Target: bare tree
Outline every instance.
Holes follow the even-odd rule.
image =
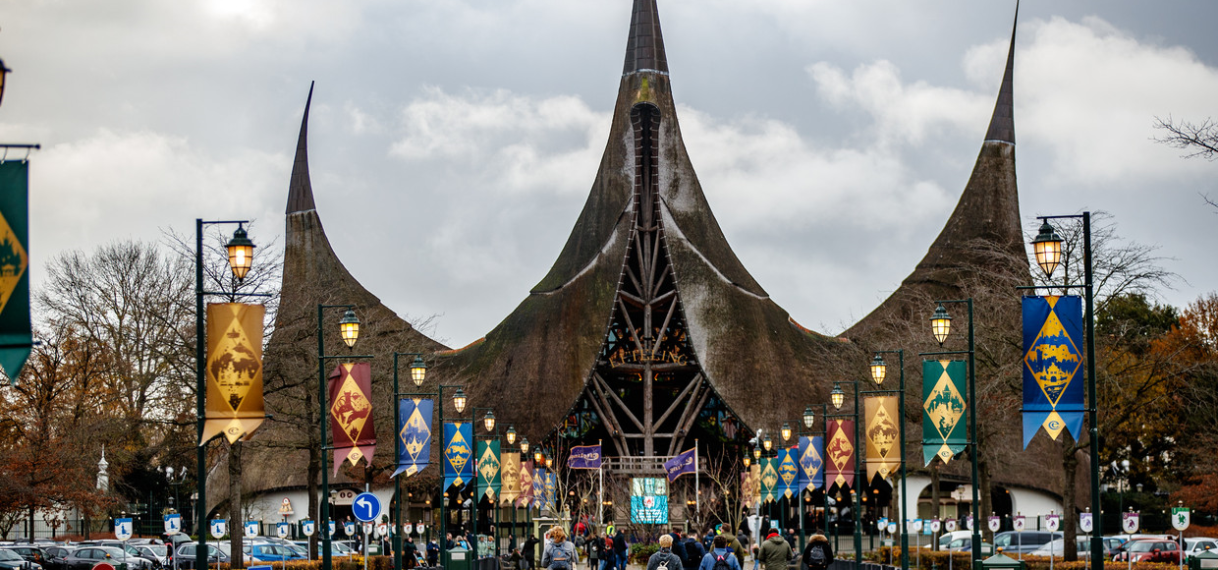
[[[1211,162],[1218,159],[1218,124],[1211,118],[1207,118],[1199,123],[1194,123],[1186,121],[1175,121],[1170,115],[1165,119],[1156,116],[1154,128],[1165,132],[1165,135],[1153,138],[1155,142],[1187,151],[1182,157],[1187,159],[1199,157]],[[1218,201],[1203,194],[1203,199],[1211,206],[1218,210]]]

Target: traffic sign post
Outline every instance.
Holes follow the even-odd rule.
[[[373,522],[381,515],[381,502],[374,494],[366,492],[356,496],[352,504],[352,509],[354,517],[361,522]]]

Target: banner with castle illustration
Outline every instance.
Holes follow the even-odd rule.
[[[340,364],[329,376],[329,395],[332,438],[334,453],[334,475],[338,473],[344,459],[355,465],[361,458],[371,465],[376,443],[376,437],[371,404],[371,368],[369,362]]]
[[[900,419],[897,396],[866,397],[864,401],[865,419],[864,435],[866,440],[866,465],[868,482],[873,481],[877,474],[885,480],[900,467],[904,451],[900,449],[899,424]]]
[[[0,161],[0,369],[8,377],[10,385],[15,385],[18,377],[31,352],[32,342],[29,275],[28,240],[28,160],[15,161]]]
[[[923,364],[923,453],[926,466],[937,456],[945,463],[950,462],[951,458],[965,449],[968,443],[968,431],[964,419],[967,403],[967,363],[963,360],[925,360]]]
[[[853,483],[854,473],[856,460],[855,455],[855,422],[851,420],[841,420],[836,419],[828,421],[827,442],[825,452],[828,461],[826,467],[826,487],[836,485],[840,488],[850,487]]]
[[[516,507],[531,508],[534,497],[534,462],[530,460],[520,462],[520,489],[519,494],[516,500]]]
[[[756,507],[760,502],[760,490],[761,466],[755,463],[741,471],[741,498],[743,507],[752,508]]]
[[[262,355],[264,306],[256,304],[226,303],[213,303],[206,307],[206,323],[207,360],[205,364],[207,385],[206,392],[206,417],[200,445],[223,433],[230,444],[242,437],[248,438],[265,420]]]
[[[444,445],[444,491],[453,486],[461,487],[473,479],[473,460],[472,455],[473,427],[472,423],[445,423],[443,427]]]
[[[431,431],[430,427],[434,408],[434,401],[429,399],[401,399],[399,403],[399,419],[397,449],[397,469],[391,476],[396,476],[404,472],[409,476],[413,475],[421,471],[430,463]]]
[[[824,438],[820,436],[811,437],[801,436],[799,439],[798,450],[800,473],[798,486],[801,490],[806,489],[810,491],[824,486],[824,448],[823,444]]]
[[[521,494],[521,454],[518,452],[503,452],[501,455],[501,479],[502,485],[500,493],[500,504],[507,505],[512,505]]]
[[[1023,362],[1023,432],[1025,449],[1042,425],[1052,439],[1057,440],[1062,430],[1068,430],[1076,440],[1080,437],[1085,409],[1084,404],[1083,367],[1081,347],[1082,337],[1082,298],[1077,296],[1024,296],[1023,301],[1023,344],[1025,351]]]
[[[778,469],[778,458],[761,458],[760,463],[760,498],[763,504],[775,501],[777,499],[776,490],[779,480]]]
[[[476,446],[478,459],[476,467],[478,475],[478,494],[487,496],[490,502],[494,504],[496,498],[500,491],[501,483],[500,441],[495,440],[489,441],[479,441]],[[481,496],[475,499],[480,500]]]
[[[799,492],[798,481],[798,474],[799,470],[797,448],[778,449],[778,463],[777,467],[778,471],[779,479],[776,490],[776,495],[788,498],[792,498],[793,494]]]

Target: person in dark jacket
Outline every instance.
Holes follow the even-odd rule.
[[[626,569],[628,562],[628,545],[623,531],[619,528],[613,538],[613,550],[616,567],[622,570]]]
[[[814,534],[809,540],[802,555],[802,563],[810,570],[825,570],[834,560],[834,555],[830,544],[826,536],[822,534]]]
[[[672,547],[674,543],[672,534],[664,534],[659,537],[658,543],[660,547],[658,551],[651,556],[648,562],[647,570],[677,570],[682,568],[683,562],[677,555],[672,552]]]
[[[777,529],[771,529],[765,541],[762,542],[758,556],[758,558],[764,570],[787,570],[788,564],[793,555],[792,550],[786,540],[781,537]]]
[[[585,551],[587,558],[589,570],[599,570],[599,565],[600,553],[603,548],[603,541],[600,540],[596,531],[591,531],[585,544]]]
[[[524,542],[524,547],[523,556],[529,568],[536,568],[537,559],[536,556],[536,546],[539,542],[537,538],[530,532]]]
[[[728,550],[726,537],[722,535],[716,535],[712,542],[712,550],[704,556],[699,566],[698,570],[713,570],[718,566],[720,559],[731,570],[742,570],[737,561],[737,558]]]
[[[672,543],[671,550],[681,561],[681,566],[684,567],[688,555],[687,555],[684,543],[681,539],[680,534],[674,530],[670,529],[671,532],[667,536],[671,537]]]
[[[685,566],[686,570],[692,570],[698,568],[706,553],[706,551],[693,533],[686,533],[685,549],[687,556],[685,560]]]

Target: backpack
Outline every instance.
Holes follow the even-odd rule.
[[[819,544],[812,544],[808,551],[808,566],[823,567],[827,566],[828,562],[823,546]]]
[[[572,568],[568,553],[561,545],[556,544],[552,550],[550,565],[547,567],[551,570],[572,570]]]
[[[725,556],[716,555],[716,559],[712,568],[712,570],[729,570],[731,569],[730,565]]]

